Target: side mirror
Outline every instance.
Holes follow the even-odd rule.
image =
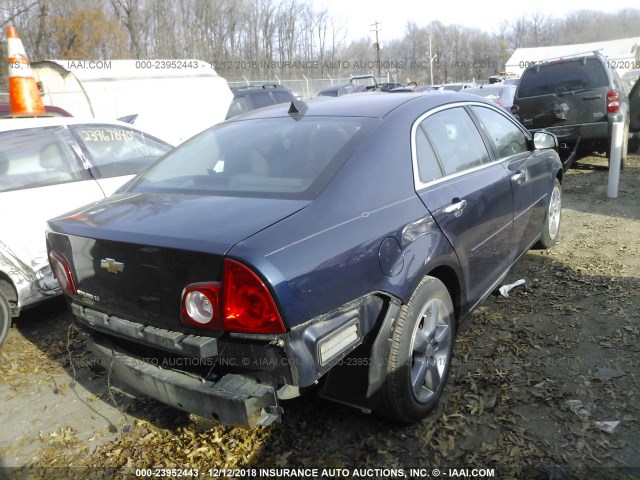
[[[557,148],[558,144],[557,137],[553,134],[549,132],[543,131],[538,131],[533,134],[533,142],[535,149],[540,149]]]

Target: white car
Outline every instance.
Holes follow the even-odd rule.
[[[22,309],[62,293],[51,271],[46,253],[45,234],[46,220],[83,205],[105,198],[173,147],[169,144],[128,125],[117,121],[81,120],[74,118],[0,119],[0,345],[6,337],[12,317],[17,317]]]

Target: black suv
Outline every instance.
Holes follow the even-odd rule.
[[[296,99],[291,90],[280,85],[269,85],[235,87],[231,88],[234,98],[231,103],[226,118],[228,119],[252,110],[277,104],[290,102]]]
[[[557,135],[560,146],[560,154],[566,169],[574,161],[595,151],[604,152],[609,158],[612,124],[618,118],[624,119],[625,127],[621,165],[625,165],[629,132],[629,105],[627,88],[613,68],[610,67],[606,58],[597,52],[592,53],[551,61],[540,62],[525,69],[520,80],[511,111],[529,130],[545,129]]]

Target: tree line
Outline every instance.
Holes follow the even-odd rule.
[[[13,25],[17,27],[32,61],[47,59],[101,60],[122,59],[198,59],[213,63],[221,75],[229,80],[266,80],[324,76],[341,77],[364,73],[381,73],[401,82],[413,80],[419,83],[463,81],[484,79],[503,70],[505,63],[515,48],[590,42],[637,36],[640,22],[640,9],[627,9],[612,14],[581,10],[562,18],[534,14],[505,21],[497,33],[433,21],[425,25],[407,23],[403,37],[386,41],[378,59],[372,38],[346,41],[348,28],[325,9],[319,9],[307,0],[0,0],[0,26]],[[2,55],[6,58],[4,38]],[[7,69],[0,69],[3,78]]]

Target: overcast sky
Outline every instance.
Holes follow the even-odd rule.
[[[373,34],[371,25],[376,21],[380,22],[380,41],[384,48],[384,42],[402,37],[407,21],[413,21],[419,26],[425,26],[436,19],[446,25],[456,24],[479,29],[492,33],[497,32],[502,21],[533,13],[535,7],[545,15],[561,18],[575,10],[586,9],[604,12],[614,12],[626,8],[640,8],[640,2],[635,0],[537,0],[530,2],[463,1],[390,0],[310,0],[317,9],[327,6],[331,16],[337,19],[339,24],[346,25],[349,39],[359,39]]]

